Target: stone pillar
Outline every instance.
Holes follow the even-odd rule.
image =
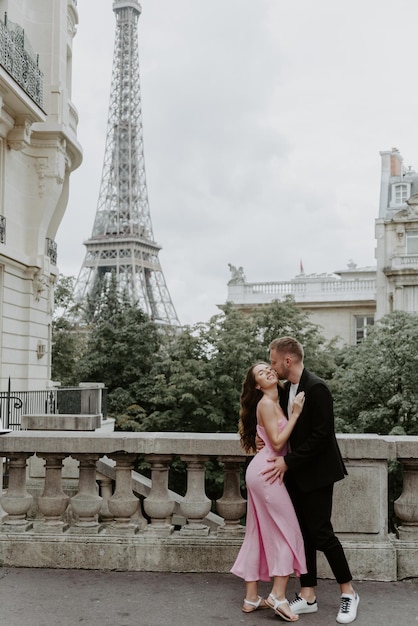
[[[116,462],[115,469],[115,491],[108,501],[109,510],[113,517],[113,521],[106,532],[137,532],[139,526],[133,522],[132,517],[135,513],[139,505],[139,501],[132,491],[132,476],[133,464],[137,457],[137,454],[121,453],[116,453],[108,456]]]
[[[205,518],[210,511],[211,507],[211,502],[207,497],[205,493],[205,464],[209,457],[193,455],[193,456],[185,455],[180,458],[187,463],[187,492],[180,504],[180,511],[187,520],[187,524],[182,527],[180,534],[205,535],[209,535],[209,527],[203,523]]]
[[[159,535],[168,535],[173,532],[174,527],[169,520],[173,514],[175,503],[169,498],[168,484],[169,464],[172,458],[172,455],[149,455],[147,458],[151,465],[151,477],[152,481],[150,494],[144,499],[144,511],[150,518],[151,522],[147,527],[147,532],[151,532]]]
[[[45,460],[45,475],[44,490],[41,496],[38,497],[38,509],[44,518],[43,522],[36,523],[36,531],[59,532],[65,531],[68,526],[63,519],[69,500],[69,496],[65,494],[62,488],[62,474],[63,460],[67,455],[63,454],[47,453],[37,454],[37,456]]]
[[[418,578],[418,460],[417,456],[418,444],[418,436],[399,436],[393,438],[396,443],[396,457],[402,465],[403,473],[403,487],[401,495],[394,503],[394,511],[401,522],[397,530],[397,538],[394,542],[397,556],[397,579]]]
[[[394,505],[395,513],[401,521],[401,525],[397,529],[399,539],[418,542],[418,459],[411,458],[409,459],[400,459],[403,469],[403,488],[401,496],[395,501]]]
[[[104,383],[89,383],[91,382],[83,383],[78,383],[81,390],[81,414],[102,414],[102,398],[103,390],[105,387]]]
[[[2,496],[1,501],[2,507],[8,515],[0,529],[4,532],[23,532],[32,528],[33,524],[27,521],[27,514],[32,504],[33,498],[26,490],[26,473],[27,459],[33,454],[29,453],[11,453],[9,460],[9,485],[6,495]]]
[[[241,462],[235,458],[219,458],[224,464],[224,489],[222,497],[216,503],[217,511],[224,519],[224,525],[218,529],[218,534],[227,534],[240,535],[245,534],[245,527],[239,523],[241,517],[246,513],[246,500],[242,498],[240,486],[240,474]]]
[[[101,455],[97,454],[73,454],[72,457],[79,461],[79,480],[78,493],[71,498],[71,507],[75,515],[77,520],[74,527],[72,527],[71,532],[84,533],[88,529],[94,533],[98,532],[100,527],[98,520],[98,514],[101,509],[103,498],[97,494],[96,473],[96,464]]]

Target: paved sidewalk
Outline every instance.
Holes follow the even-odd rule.
[[[285,623],[269,609],[248,614],[241,613],[241,605],[244,595],[243,581],[229,574],[194,574],[73,570],[0,568],[0,626],[219,626],[266,626]],[[356,582],[355,586],[360,596],[360,607],[355,626],[418,626],[418,579],[402,582]],[[338,586],[334,581],[322,580],[318,587],[318,599],[319,611],[315,614],[300,616],[299,624],[306,626],[334,626],[339,604]],[[292,597],[297,589],[297,581],[293,578],[289,584],[288,598]],[[261,583],[259,592],[267,596],[269,589],[268,583]]]

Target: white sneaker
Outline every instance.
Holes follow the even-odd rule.
[[[308,602],[304,599],[297,593],[296,596],[289,604],[290,608],[293,613],[298,615],[303,614],[313,613],[318,611],[318,607],[316,599],[312,602]]]
[[[337,622],[341,624],[347,624],[352,622],[356,619],[357,615],[357,611],[360,598],[358,594],[354,592],[354,595],[346,594],[341,594],[341,600],[340,609],[336,619]]]

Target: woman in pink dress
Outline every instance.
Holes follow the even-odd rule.
[[[249,464],[246,472],[247,504],[246,532],[243,543],[231,572],[245,580],[246,594],[242,610],[248,613],[260,608],[272,608],[276,614],[286,621],[297,621],[299,616],[292,613],[286,598],[286,589],[289,576],[294,573],[298,576],[307,571],[305,557],[303,539],[293,506],[284,484],[277,482],[269,483],[262,474],[270,457],[274,454],[285,455],[287,450],[287,441],[303,408],[304,400],[304,392],[297,394],[293,403],[292,413],[287,420],[279,404],[278,378],[276,373],[267,363],[261,362],[256,364],[249,369],[242,388],[239,427],[241,444],[246,452],[256,453],[256,435],[263,439],[265,446],[256,454]],[[269,581],[273,579],[272,589],[266,601],[258,595],[258,580]]]

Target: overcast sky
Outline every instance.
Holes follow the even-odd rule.
[[[379,211],[380,151],[398,147],[406,164],[418,168],[417,46],[418,2],[413,0],[260,0],[141,0],[142,12],[138,24],[146,173],[154,238],[162,247],[159,257],[174,306],[183,325],[207,320],[227,298],[228,264],[242,267],[249,282],[289,280],[299,273],[301,259],[305,273],[329,273],[346,268],[350,258],[360,267],[375,265],[374,223]],[[71,175],[69,204],[57,236],[59,270],[65,275],[78,276],[86,252],[83,242],[91,236],[102,173],[111,78],[115,23],[111,0],[78,0],[79,26],[73,45],[73,78],[72,99],[79,113],[78,137],[84,152],[83,164]]]

